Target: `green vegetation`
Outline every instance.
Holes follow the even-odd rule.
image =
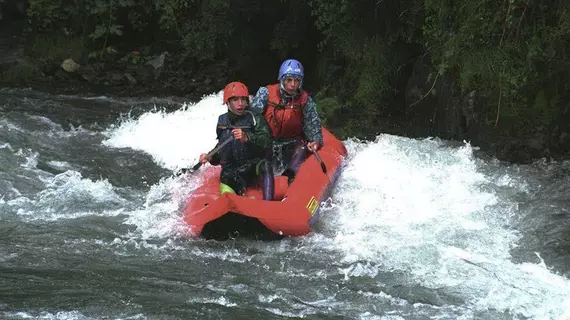
[[[492,1],[460,1],[461,5],[451,5],[451,1],[441,0],[425,0],[425,21],[423,27],[423,42],[431,57],[433,65],[441,75],[456,73],[463,93],[476,89],[489,99],[488,109],[484,113],[487,123],[508,131],[520,129],[531,130],[537,127],[551,125],[561,107],[561,96],[568,93],[570,78],[570,61],[568,57],[570,45],[570,5],[565,1],[551,1],[548,5],[540,1],[518,0]]]
[[[224,0],[88,0],[74,1],[48,0],[30,0],[28,13],[35,39],[29,50],[34,59],[60,59],[71,56],[79,62],[106,61],[140,63],[145,58],[130,55],[131,51],[146,48],[148,56],[166,50],[195,63],[207,64],[212,61],[226,61],[235,69],[256,73],[259,60],[270,60],[275,66],[270,72],[272,79],[279,62],[286,57],[295,57],[305,62],[310,87],[320,89],[316,97],[327,125],[340,130],[346,135],[363,135],[374,132],[381,117],[406,114],[403,98],[407,83],[418,60],[423,63],[429,74],[423,77],[424,85],[431,89],[429,97],[438,95],[437,85],[444,81],[457,84],[458,89],[454,98],[461,99],[473,90],[485,102],[477,112],[482,125],[489,130],[509,135],[522,135],[539,130],[548,132],[565,125],[562,121],[570,95],[570,2],[562,0],[544,1],[516,0],[402,0],[369,1],[329,0],[232,1]]]

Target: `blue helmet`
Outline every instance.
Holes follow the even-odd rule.
[[[300,77],[302,80],[304,76],[304,69],[302,64],[298,61],[294,59],[288,59],[283,62],[279,70],[278,79],[280,82],[285,75],[291,76],[295,76]]]

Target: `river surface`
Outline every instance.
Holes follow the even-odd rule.
[[[570,161],[538,161],[531,165],[508,165],[485,155],[472,145],[430,138],[416,139],[380,134],[375,141],[345,140],[349,155],[334,192],[324,205],[310,235],[270,242],[241,239],[220,242],[185,238],[181,212],[184,200],[200,183],[193,176],[172,177],[173,170],[194,164],[199,154],[214,147],[216,117],[225,110],[218,92],[191,104],[180,97],[160,98],[149,97],[123,98],[90,95],[64,96],[29,90],[0,89],[0,319],[471,319],[570,319]]]

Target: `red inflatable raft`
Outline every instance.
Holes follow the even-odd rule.
[[[199,237],[222,240],[234,237],[252,237],[260,239],[277,239],[287,236],[297,236],[304,235],[310,232],[312,224],[318,216],[321,202],[326,200],[340,173],[342,164],[347,152],[344,144],[324,128],[322,128],[324,143],[318,154],[326,168],[323,167],[315,155],[311,154],[300,168],[293,182],[289,185],[285,176],[275,176],[275,198],[272,202],[263,200],[260,186],[253,186],[247,189],[243,195],[229,194],[220,195],[219,166],[211,166],[203,169],[200,173],[204,183],[189,196],[184,212],[184,222],[190,226],[188,234],[192,237]]]

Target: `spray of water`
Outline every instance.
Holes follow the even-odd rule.
[[[204,97],[198,104],[187,104],[177,111],[170,113],[158,110],[146,113],[136,119],[128,118],[117,127],[112,127],[104,133],[109,138],[103,142],[104,145],[117,148],[126,147],[143,151],[151,155],[159,165],[172,169],[189,166],[198,159],[199,154],[210,151],[216,143],[216,137],[215,130],[218,116],[226,110],[222,102],[221,93]]]
[[[364,142],[352,139],[345,142],[349,151],[349,158],[332,198],[324,209],[324,234],[307,238],[312,245],[330,249],[339,253],[346,267],[343,272],[346,281],[356,276],[374,279],[380,271],[406,274],[409,281],[421,287],[439,291],[463,301],[462,314],[474,314],[479,311],[492,310],[510,313],[516,317],[557,319],[567,314],[570,301],[570,282],[550,270],[541,260],[518,263],[512,261],[511,250],[520,244],[520,234],[513,226],[512,219],[518,215],[518,204],[507,195],[497,193],[499,189],[511,188],[510,193],[527,192],[527,186],[520,177],[510,177],[493,169],[473,156],[473,148],[468,144],[457,148],[437,139],[416,140],[381,134],[374,142]],[[180,110],[170,113],[155,111],[147,113],[136,119],[128,119],[107,131],[105,145],[119,148],[128,147],[146,152],[162,167],[173,169],[193,164],[200,153],[208,151],[215,145],[215,125],[217,116],[225,111],[219,93],[204,98],[196,104],[183,106]],[[181,224],[178,210],[181,202],[200,183],[190,178],[166,178],[150,190],[144,208],[130,213],[127,223],[135,225],[144,236],[168,236],[176,233]]]
[[[510,218],[517,215],[517,204],[507,198],[498,196],[493,190],[493,183],[481,170],[486,164],[474,158],[469,143],[459,148],[447,147],[445,143],[436,139],[414,140],[382,134],[372,143],[347,142],[352,158],[344,172],[333,202],[338,215],[333,225],[327,227],[337,229],[329,244],[344,252],[343,261],[349,265],[346,277],[375,276],[378,269],[406,273],[417,286],[430,288],[465,301],[470,311],[500,310],[524,317],[537,318],[554,318],[566,312],[570,298],[570,281],[551,272],[542,262],[518,264],[511,262],[510,250],[518,245],[519,233],[510,227]],[[372,267],[362,264],[362,260],[372,263]]]

